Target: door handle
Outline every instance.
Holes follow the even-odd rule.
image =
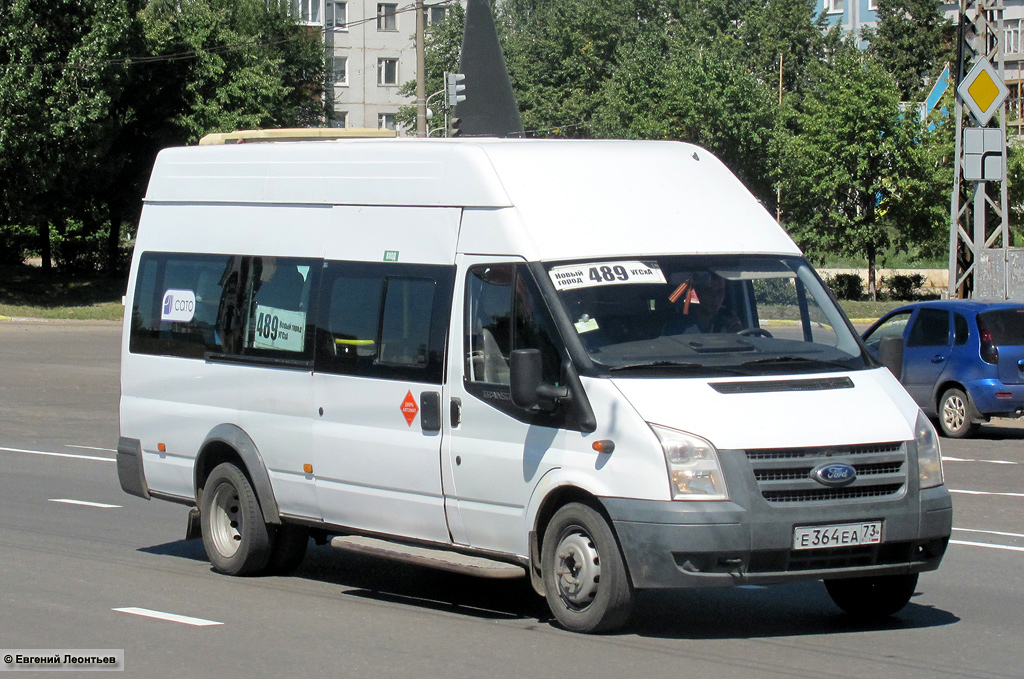
[[[453,397],[450,402],[450,421],[452,429],[460,427],[461,422],[461,398]]]
[[[940,363],[944,361],[945,357],[941,355],[935,355],[931,360],[932,363]]]
[[[441,430],[441,418],[440,393],[431,391],[421,392],[420,399],[420,412],[421,430],[425,433],[433,433]]]

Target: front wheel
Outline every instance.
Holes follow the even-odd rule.
[[[589,633],[614,631],[625,624],[633,609],[635,593],[614,533],[600,513],[587,505],[571,503],[558,510],[545,530],[542,549],[542,573],[548,606],[559,623],[570,631]]]
[[[904,608],[914,594],[918,580],[918,574],[880,576],[830,580],[826,580],[824,584],[830,596],[839,607],[849,614],[860,619],[878,619],[892,615]]]
[[[201,509],[202,535],[207,554],[215,570],[232,575],[255,575],[265,570],[271,555],[271,536],[254,491],[245,474],[236,466],[230,463],[223,463],[214,468],[207,480],[202,494]]]
[[[939,402],[938,412],[940,428],[945,436],[951,438],[965,438],[969,436],[976,430],[978,425],[971,421],[968,397],[961,389],[952,388],[944,392]]]

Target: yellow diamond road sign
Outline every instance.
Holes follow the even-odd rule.
[[[987,58],[981,57],[960,84],[957,91],[962,101],[969,109],[981,126],[986,125],[1007,97],[1009,93],[1008,89]]]

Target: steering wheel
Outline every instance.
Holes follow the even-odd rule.
[[[743,336],[757,336],[769,338],[773,338],[773,335],[765,329],[758,327],[752,327],[739,330],[736,334]]]

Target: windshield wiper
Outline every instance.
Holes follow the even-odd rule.
[[[744,362],[741,366],[769,365],[776,364],[791,364],[795,363],[804,364],[811,363],[841,368],[845,370],[849,370],[850,366],[840,362],[797,356],[787,356],[757,359]]]
[[[614,372],[632,370],[657,369],[665,368],[674,370],[698,372],[738,374],[746,374],[746,373],[729,368],[719,366],[709,365],[691,362],[685,362],[665,360],[646,362],[608,367],[609,372]]]

